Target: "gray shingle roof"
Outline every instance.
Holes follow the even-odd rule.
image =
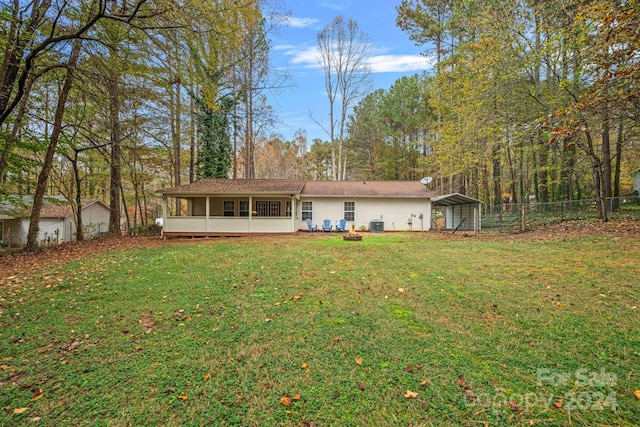
[[[212,194],[216,193],[231,194],[282,193],[300,194],[304,185],[304,181],[298,180],[274,179],[258,179],[254,180],[236,179],[203,179],[203,180],[186,185],[159,190],[158,193],[167,195],[188,194]]]
[[[434,194],[418,181],[310,181],[275,179],[239,180],[227,179],[204,179],[198,182],[176,187],[168,188],[157,191],[161,194],[167,195],[208,194],[235,194],[280,193],[300,194],[304,196],[326,197],[337,196],[364,197],[415,197],[430,198]]]

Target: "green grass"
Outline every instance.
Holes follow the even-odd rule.
[[[640,401],[632,393],[640,387],[639,269],[640,251],[639,239],[583,238],[543,241],[454,239],[432,239],[424,234],[365,235],[362,242],[343,242],[340,236],[205,240],[192,244],[103,254],[39,272],[31,282],[17,278],[0,288],[0,405],[0,425],[110,425],[364,426],[475,425],[637,425],[640,421]],[[476,398],[470,398],[458,382],[461,375]],[[281,405],[280,398],[301,395],[288,406]],[[415,399],[404,398],[406,389],[420,393]],[[43,396],[31,401],[39,389]]]

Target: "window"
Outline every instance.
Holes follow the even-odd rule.
[[[234,216],[235,214],[235,201],[232,200],[230,201],[225,200],[223,203],[223,216]]]
[[[312,215],[313,207],[313,202],[309,201],[303,201],[302,204],[302,218],[301,216],[302,221],[306,221],[308,219],[313,220],[313,213]]]
[[[257,201],[256,204],[256,208],[257,216],[267,216],[267,207],[268,205],[266,201]]]
[[[273,201],[269,202],[269,216],[280,216],[280,202],[278,201]]]
[[[355,221],[355,202],[344,202],[344,219],[348,221]]]
[[[288,200],[287,202],[286,200],[285,211],[285,216],[287,217],[291,217],[292,212],[292,204],[290,200]]]
[[[262,216],[277,217],[281,216],[281,201],[256,201],[256,208],[257,216]]]
[[[247,200],[240,200],[239,203],[239,216],[244,217],[248,217],[249,215],[249,201]]]

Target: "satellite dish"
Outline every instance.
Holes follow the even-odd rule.
[[[419,181],[424,185],[427,185],[431,183],[433,179],[431,176],[428,176],[423,178]]]

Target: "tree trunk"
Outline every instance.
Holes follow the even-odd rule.
[[[624,137],[624,120],[621,120],[618,126],[616,145],[615,163],[614,178],[614,182],[613,197],[615,198],[614,203],[615,210],[618,208],[620,193],[621,164],[622,153],[622,149]]]
[[[537,193],[538,197],[537,202],[542,203],[548,203],[548,163],[547,159],[548,151],[547,141],[539,134],[538,141],[537,164]]]
[[[76,215],[76,241],[84,241],[84,235],[82,217],[81,189],[81,179],[79,174],[78,163],[78,158],[79,150],[74,150],[74,155],[72,163],[74,173],[76,192],[76,207],[75,211]]]
[[[610,121],[608,107],[606,104],[604,107],[602,121],[602,133],[601,137],[602,141],[602,172],[603,196],[606,209],[610,209],[612,200],[611,199],[613,195],[612,186],[611,158],[610,143]]]
[[[110,76],[108,81],[109,95],[110,125],[111,129],[110,182],[109,198],[110,202],[109,235],[114,236],[121,236],[121,210],[120,199],[121,177],[121,137],[119,115],[120,104],[119,103],[119,84],[116,76]]]
[[[37,249],[37,239],[39,228],[40,214],[42,207],[50,172],[53,164],[53,160],[57,145],[58,140],[63,128],[62,122],[67,98],[71,89],[74,76],[75,69],[81,49],[82,43],[82,39],[76,39],[73,43],[67,66],[67,72],[64,84],[59,96],[55,114],[53,127],[47,151],[44,160],[42,169],[39,175],[31,213],[29,229],[27,236],[26,250],[33,251]]]

